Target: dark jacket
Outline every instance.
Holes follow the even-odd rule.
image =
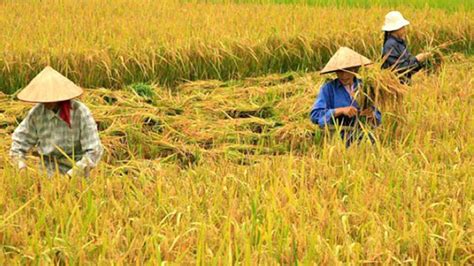
[[[389,35],[386,40],[383,47],[383,58],[386,58],[381,68],[389,68],[393,67],[398,73],[404,73],[401,79],[402,82],[408,82],[411,80],[411,76],[422,68],[422,64],[417,60],[415,56],[411,55],[404,40],[395,37],[391,35]]]

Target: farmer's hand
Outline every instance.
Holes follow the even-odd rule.
[[[84,175],[84,169],[82,169],[78,167],[75,167],[71,168],[67,173],[66,172],[67,176],[72,177],[83,177]]]
[[[18,163],[18,170],[19,170],[21,171],[26,169],[27,168],[27,164],[22,160],[21,159]]]
[[[25,172],[27,170],[27,166],[26,162],[22,159],[17,159],[13,161],[13,164],[16,170],[20,172]]]
[[[344,115],[349,117],[353,117],[358,114],[356,113],[358,112],[356,108],[352,106],[346,106],[348,107],[344,107],[336,108],[335,112],[335,116],[337,117],[341,115]]]
[[[360,112],[360,116],[364,116],[368,118],[373,118],[375,117],[375,113],[373,109],[371,108],[367,108]]]
[[[88,164],[87,158],[83,158],[83,159],[77,162],[66,174],[70,177],[85,177],[85,174],[88,169],[89,169]]]
[[[367,118],[366,119],[365,121],[370,124],[374,126],[378,125],[377,124],[376,113],[373,108],[367,108],[360,112],[360,116],[363,117]]]
[[[426,60],[433,55],[432,54],[431,52],[424,52],[426,53],[421,53],[415,56],[418,61],[421,62],[425,61]]]

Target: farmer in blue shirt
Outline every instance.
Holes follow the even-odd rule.
[[[432,55],[429,53],[421,53],[415,56],[411,55],[406,44],[406,27],[410,22],[405,19],[399,11],[391,11],[386,15],[384,24],[382,28],[384,32],[384,39],[382,55],[385,60],[381,68],[392,68],[401,74],[401,83],[411,83],[411,76],[423,68],[423,62]]]
[[[381,123],[381,113],[373,106],[361,111],[359,105],[354,98],[354,95],[361,82],[355,75],[358,71],[359,67],[368,65],[372,63],[370,60],[347,47],[341,47],[329,61],[320,74],[332,73],[336,72],[337,78],[328,82],[323,85],[310,113],[310,118],[313,123],[318,125],[322,128],[337,129],[341,129],[341,137],[347,141],[346,146],[350,145],[356,138],[359,139],[362,135],[354,131],[358,127],[357,122],[362,116],[369,123],[375,126]]]

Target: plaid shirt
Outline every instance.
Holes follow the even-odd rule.
[[[78,166],[84,169],[89,169],[95,167],[99,161],[103,152],[103,148],[100,141],[96,124],[89,109],[82,103],[76,100],[71,100],[71,128],[59,116],[59,114],[45,108],[43,104],[38,104],[32,108],[26,117],[15,130],[12,137],[13,143],[10,151],[10,155],[17,160],[23,160],[27,152],[32,148],[36,146],[38,153],[41,155],[49,173],[55,170],[57,164],[60,172],[64,173],[73,167],[73,163],[64,156],[63,153],[76,162]]]

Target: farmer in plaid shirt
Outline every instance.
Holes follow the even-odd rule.
[[[57,172],[71,176],[81,176],[88,177],[90,170],[98,164],[103,152],[103,148],[98,133],[96,124],[89,109],[82,103],[74,99],[82,94],[83,90],[68,79],[50,67],[46,67],[31,83],[18,94],[18,98],[23,101],[39,103],[31,109],[27,116],[13,133],[10,154],[19,170],[26,169],[25,154],[35,146],[41,158],[41,169],[46,170],[49,177]]]

